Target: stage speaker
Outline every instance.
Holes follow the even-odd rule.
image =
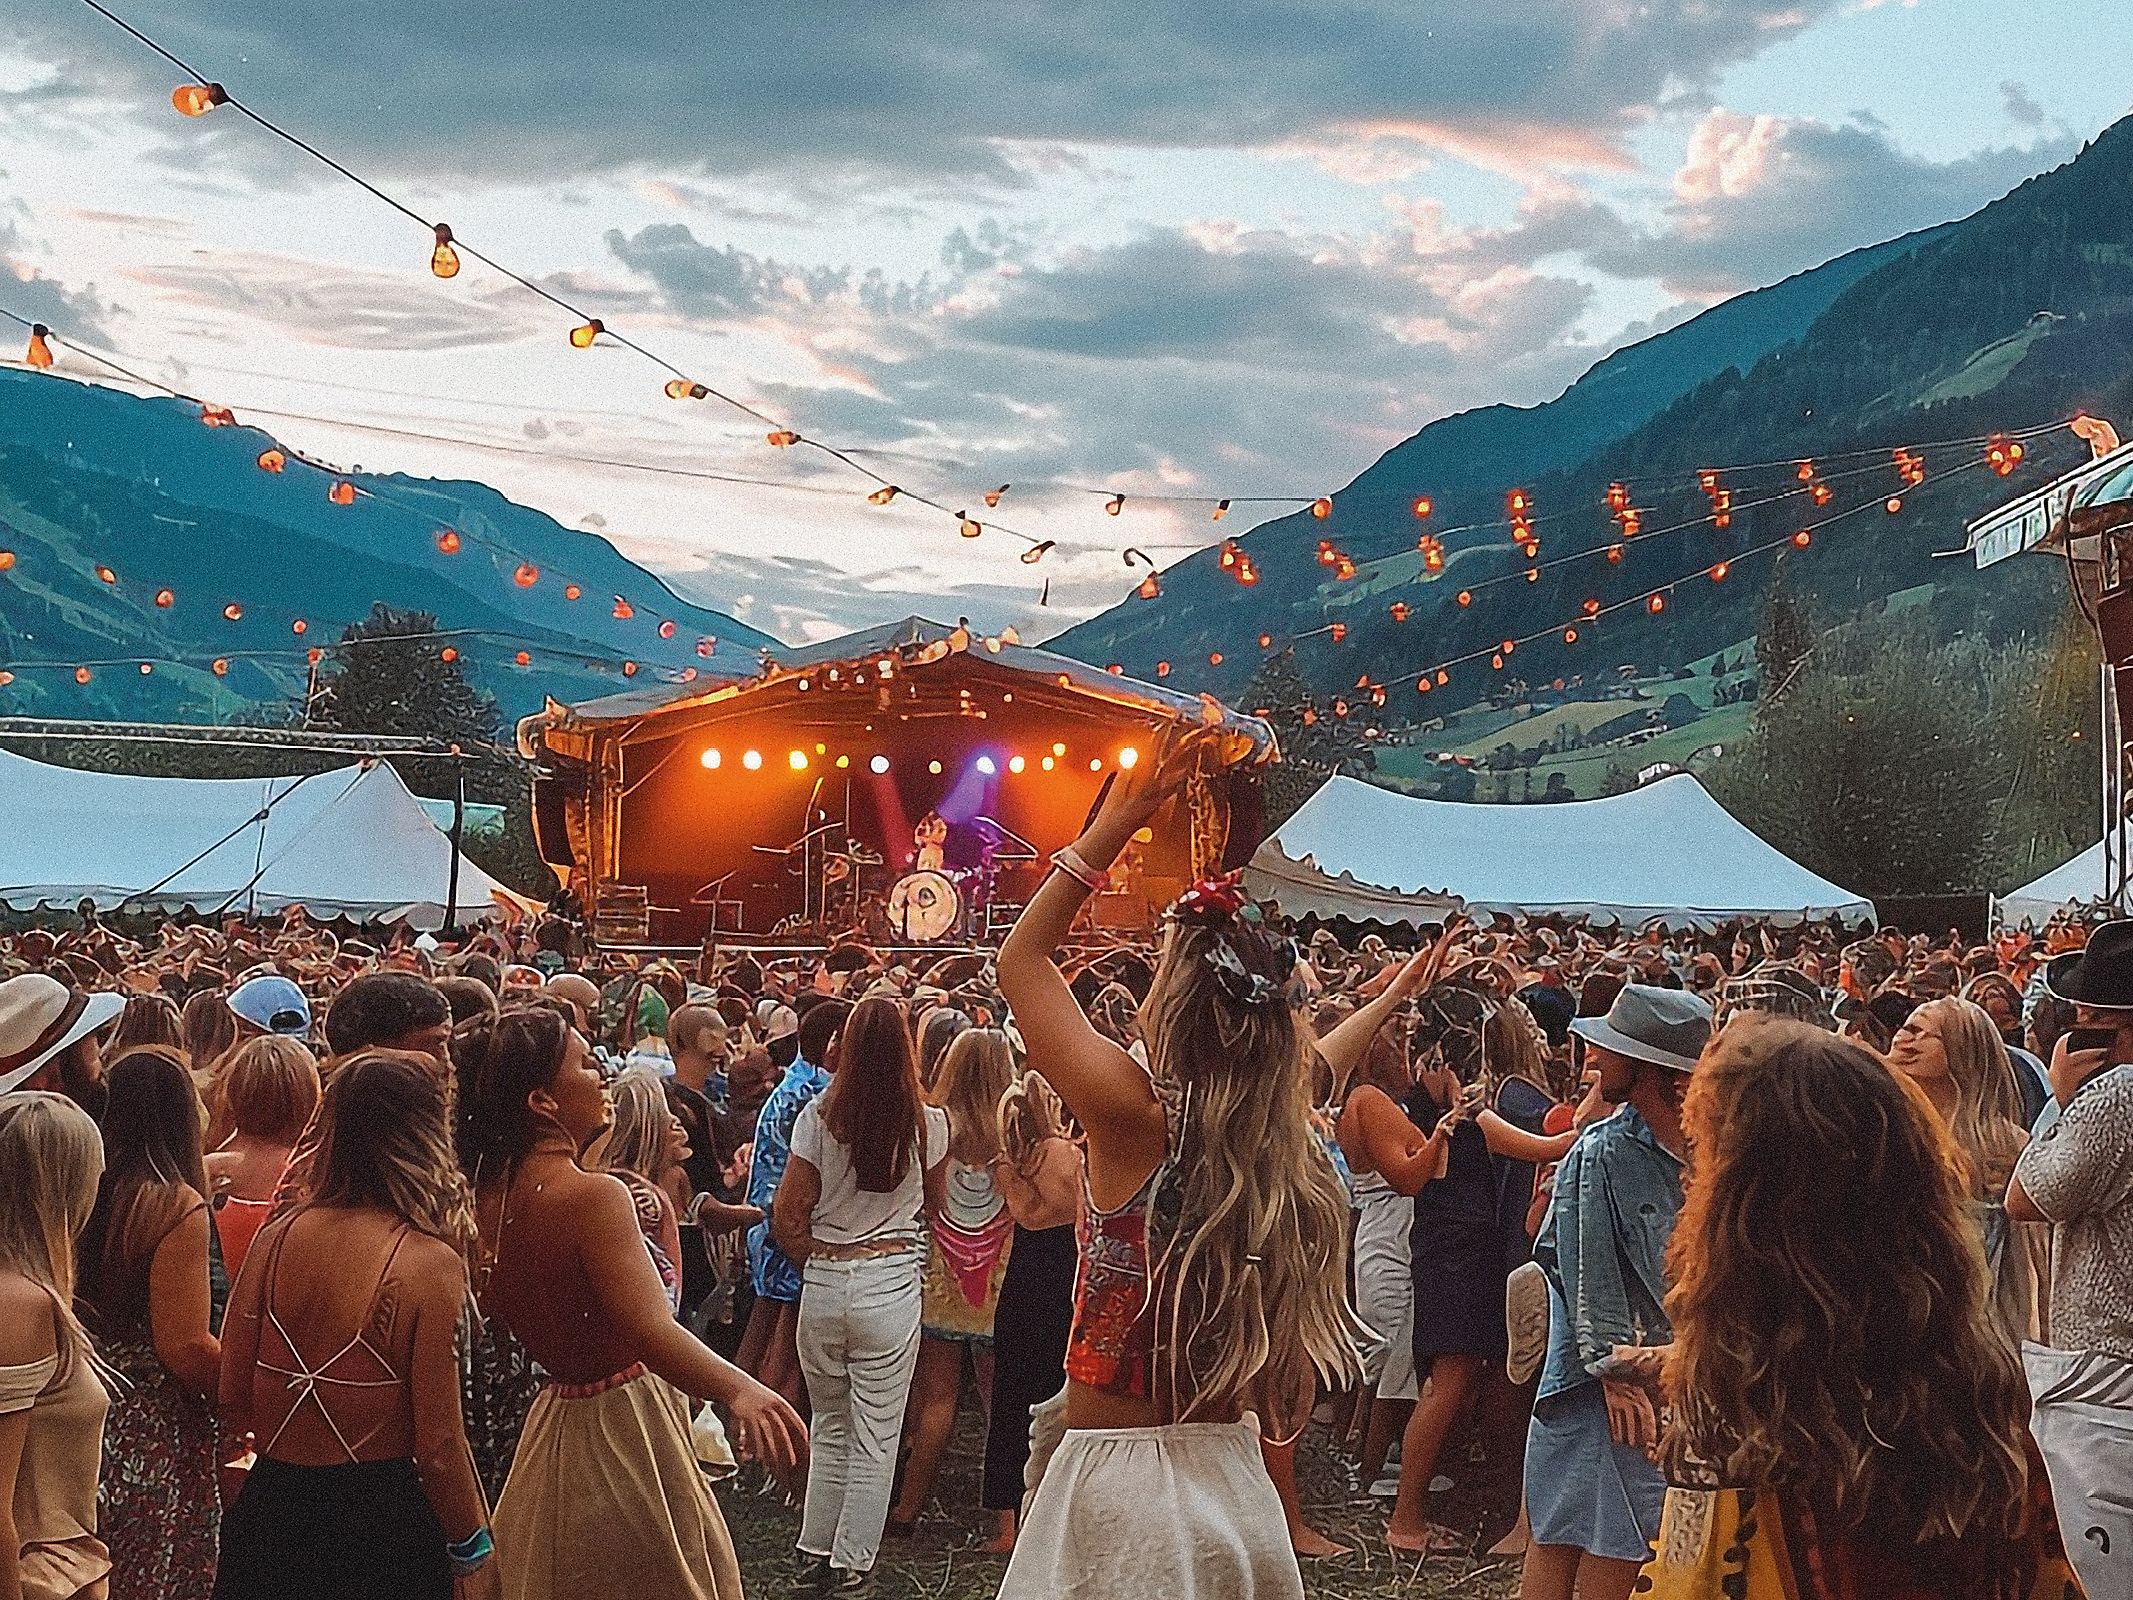
[[[568,806],[573,786],[568,779],[541,774],[534,779],[532,819],[538,847],[543,860],[558,869],[559,876],[567,876],[567,869],[577,864],[577,856],[572,846],[568,821]]]
[[[2133,589],[2104,590],[2099,596],[2096,605],[2097,624],[2104,658],[2115,665],[2133,661]]]

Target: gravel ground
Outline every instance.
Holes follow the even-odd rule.
[[[1322,1430],[1314,1426],[1301,1443],[1298,1471],[1307,1517],[1320,1530],[1354,1549],[1348,1558],[1304,1563],[1304,1591],[1315,1600],[1436,1600],[1454,1595],[1466,1600],[1504,1600],[1516,1590],[1517,1560],[1396,1557],[1384,1543],[1382,1504],[1351,1490],[1345,1466],[1333,1454]],[[879,1566],[879,1600],[992,1600],[1007,1562],[980,1549],[993,1532],[991,1515],[977,1510],[982,1439],[974,1409],[967,1402],[925,1520],[911,1541],[885,1546]],[[746,1468],[741,1478],[720,1484],[715,1491],[734,1537],[751,1597],[788,1594],[799,1515],[773,1494],[759,1493],[760,1475]],[[1482,1515],[1455,1487],[1433,1510],[1444,1524],[1472,1533]]]

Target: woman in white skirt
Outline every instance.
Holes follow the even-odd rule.
[[[1052,1083],[1088,1136],[1063,1440],[1043,1471],[1001,1592],[1004,1600],[1109,1600],[1121,1594],[1300,1598],[1303,1586],[1280,1503],[1260,1457],[1261,1430],[1285,1440],[1305,1425],[1316,1387],[1342,1388],[1356,1377],[1362,1329],[1345,1301],[1346,1195],[1310,1123],[1310,1030],[1299,1012],[1295,946],[1259,926],[1232,879],[1196,883],[1170,910],[1158,968],[1138,1018],[1147,1068],[1090,1025],[1052,957],[1072,919],[1120,851],[1195,774],[1211,735],[1176,726],[1159,757],[1123,774],[1078,842],[1064,851],[999,953],[998,976],[1035,1067]],[[1182,812],[1149,851],[1184,846]]]

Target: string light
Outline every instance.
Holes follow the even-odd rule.
[[[1713,582],[1721,582],[1727,577],[1731,569],[1729,562],[1721,560],[1711,566],[1708,575]]]
[[[173,106],[180,114],[190,118],[196,118],[227,102],[229,96],[219,83],[182,83],[174,89],[171,97]]]
[[[236,419],[230,408],[222,406],[204,405],[201,410],[200,420],[204,426],[215,428],[236,426]]]
[[[25,361],[32,369],[48,370],[53,366],[54,358],[49,344],[50,330],[44,323],[34,323],[30,330],[26,348]]]
[[[455,278],[461,268],[460,258],[454,246],[452,230],[447,223],[439,222],[434,225],[435,244],[430,259],[430,269],[433,275],[441,279]]]
[[[975,539],[981,536],[983,529],[981,524],[962,513],[958,513],[958,532],[964,539]]]
[[[1055,541],[1043,540],[1030,546],[1021,553],[1020,559],[1023,564],[1036,565],[1043,556],[1055,547]]]
[[[1107,514],[1113,517],[1121,516],[1127,499],[1123,493],[1115,493],[1105,502],[1104,509]]]
[[[160,609],[169,609],[174,605],[175,597],[174,592],[168,588],[159,589],[154,597],[154,604]]]
[[[278,474],[284,472],[287,462],[287,456],[278,448],[270,448],[261,452],[256,459],[256,464],[260,470],[273,474]]]
[[[985,505],[989,508],[997,508],[1003,498],[1011,488],[1011,484],[1003,483],[985,492],[983,498]]]
[[[523,588],[533,587],[538,581],[540,569],[532,563],[522,561],[514,570],[514,581],[517,586]]]
[[[685,378],[677,377],[668,381],[664,386],[664,392],[668,398],[676,400],[701,400],[707,398],[710,392],[706,386]]]
[[[329,488],[328,497],[333,504],[345,507],[353,505],[357,497],[357,492],[353,483],[345,479],[339,479]]]
[[[1150,572],[1137,587],[1136,593],[1142,600],[1154,600],[1160,597],[1163,589],[1156,574]]]
[[[1231,499],[1220,499],[1214,507],[1211,516],[1211,521],[1220,521],[1228,515],[1231,507]]]
[[[883,485],[866,496],[868,504],[876,506],[886,506],[894,500],[899,491],[896,485]]]
[[[569,334],[569,341],[573,347],[580,349],[590,348],[605,330],[605,324],[598,318],[592,318],[572,328]]]
[[[1321,496],[1313,500],[1310,507],[1311,515],[1318,520],[1325,520],[1331,517],[1333,509],[1333,503],[1330,497]]]
[[[801,436],[794,430],[781,428],[772,430],[766,434],[766,442],[776,448],[789,448],[799,443]]]
[[[1413,500],[1411,508],[1412,514],[1416,519],[1427,519],[1433,514],[1434,508],[1433,499],[1427,495],[1420,495]]]
[[[438,549],[445,554],[455,554],[460,551],[462,542],[459,533],[455,530],[447,527],[439,531],[435,541]]]

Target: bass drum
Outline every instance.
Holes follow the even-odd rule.
[[[894,934],[910,942],[933,942],[946,937],[955,930],[961,916],[961,900],[956,886],[944,874],[929,869],[908,874],[893,885],[888,899],[888,920]]]

